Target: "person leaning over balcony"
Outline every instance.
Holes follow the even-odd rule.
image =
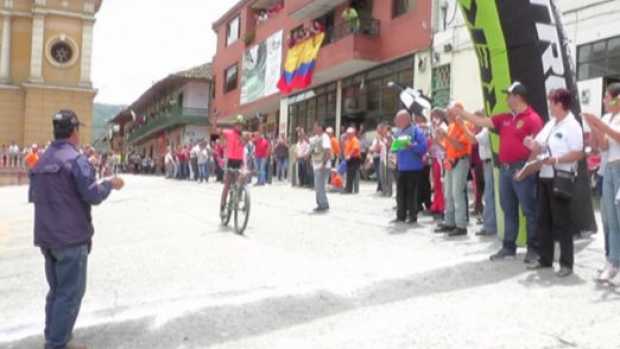
[[[313,21],[311,26],[309,30],[308,31],[310,36],[314,36],[322,33],[325,32],[325,27],[319,21],[315,20],[316,21]]]
[[[348,28],[351,33],[358,33],[360,29],[361,24],[359,14],[357,10],[352,4],[349,4],[342,13],[342,17],[347,24]]]

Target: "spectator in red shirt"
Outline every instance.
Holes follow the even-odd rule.
[[[189,151],[187,146],[184,146],[179,148],[177,152],[177,156],[179,161],[180,171],[179,175],[179,179],[185,179],[189,178]]]
[[[507,101],[512,113],[506,113],[487,118],[464,111],[462,107],[455,107],[455,111],[463,118],[481,127],[486,127],[491,131],[499,134],[500,142],[499,158],[500,174],[500,201],[504,214],[505,228],[503,246],[500,251],[490,257],[492,261],[500,260],[510,257],[514,258],[516,254],[516,244],[519,228],[519,208],[522,208],[526,218],[527,236],[527,253],[525,259],[526,264],[536,263],[538,259],[538,245],[536,237],[536,205],[537,185],[536,176],[531,176],[522,181],[517,181],[514,177],[529,159],[531,151],[525,146],[524,141],[527,136],[535,137],[544,125],[542,119],[528,104],[526,87],[519,82],[514,82],[508,89],[502,92],[507,93]]]
[[[269,156],[270,145],[268,140],[260,133],[255,133],[253,141],[255,148],[255,163],[257,174],[257,181],[256,185],[261,186],[266,184],[267,177],[266,172],[267,159]]]
[[[178,168],[176,174],[176,178],[179,179],[183,178],[184,171],[183,168],[182,164],[183,156],[182,147],[180,146],[178,147],[177,148],[175,154],[177,165],[178,163]]]

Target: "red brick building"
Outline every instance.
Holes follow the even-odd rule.
[[[426,63],[416,59],[415,54],[431,47],[431,0],[352,0],[360,19],[359,30],[352,30],[341,14],[351,2],[338,0],[241,0],[214,24],[213,28],[217,35],[217,50],[213,62],[215,95],[214,108],[220,121],[225,121],[238,114],[248,117],[260,116],[268,130],[289,133],[296,125],[308,128],[317,120],[329,126],[348,124],[364,125],[370,129],[380,120],[390,120],[398,108],[396,92],[386,86],[388,81],[398,81],[407,85],[413,85],[416,68]],[[281,95],[275,87],[286,59],[287,44],[292,32],[301,26],[309,28],[314,20],[320,21],[326,29],[326,39],[319,54],[312,87],[304,91],[296,91],[287,96]]]

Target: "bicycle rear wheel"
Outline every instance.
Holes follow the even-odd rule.
[[[238,235],[242,235],[247,226],[249,220],[251,204],[250,203],[250,194],[247,188],[244,186],[237,191],[238,195],[234,214],[235,222],[235,229]]]
[[[233,211],[234,205],[234,195],[235,191],[234,188],[230,188],[228,195],[228,198],[223,211],[220,212],[220,214],[221,222],[223,226],[227,226],[229,223],[231,219]]]

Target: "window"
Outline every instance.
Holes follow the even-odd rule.
[[[432,103],[433,107],[445,107],[448,105],[450,98],[451,72],[450,65],[444,65],[432,69]]]
[[[77,63],[79,54],[77,43],[72,39],[64,35],[60,35],[49,40],[46,45],[45,54],[50,64],[56,67],[60,67],[64,68],[72,66]]]
[[[314,20],[321,24],[324,29],[325,33],[325,38],[323,43],[323,47],[324,46],[332,42],[334,38],[335,32],[335,13],[333,10],[318,18]]]
[[[391,121],[399,108],[399,100],[397,91],[387,86],[388,81],[398,81],[407,86],[412,85],[414,72],[414,56],[405,58],[353,76],[343,79],[342,86],[342,116],[341,123],[345,125],[354,124],[358,126],[363,124],[368,128],[374,128],[379,121]],[[320,86],[312,90],[313,94],[309,95],[302,93],[289,98],[290,125],[293,130],[298,126],[310,129],[314,121],[318,121],[327,126],[341,126],[336,124],[336,83]]]
[[[577,66],[578,76],[578,80],[585,80],[600,77],[611,77],[616,78],[620,77],[620,36],[611,38],[579,46],[577,55],[578,59]]]
[[[415,6],[415,0],[392,0],[392,4],[393,18],[398,17],[407,13],[412,10]]]
[[[396,89],[387,87],[388,83],[391,81],[397,81],[397,74],[391,74],[385,78],[382,82],[383,90],[382,88],[383,93],[381,97],[382,99],[382,110],[383,114],[389,117],[393,117],[400,108],[400,102],[399,95]]]
[[[73,50],[69,44],[65,42],[60,41],[52,45],[51,50],[51,56],[57,63],[62,64],[66,64],[73,59]]]
[[[226,44],[228,46],[232,44],[238,40],[240,36],[240,17],[238,16],[232,20],[228,23],[227,27],[227,31]]]
[[[225,74],[224,94],[225,93],[226,93],[236,89],[237,88],[238,74],[237,64],[236,64],[226,69]]]
[[[308,132],[312,132],[312,127],[316,121],[326,126],[335,127],[336,103],[336,83],[332,84],[321,86],[311,90],[312,94],[308,95],[302,93],[289,98],[289,122],[290,130],[294,131],[296,127],[300,127]],[[294,133],[290,135],[295,138]]]

